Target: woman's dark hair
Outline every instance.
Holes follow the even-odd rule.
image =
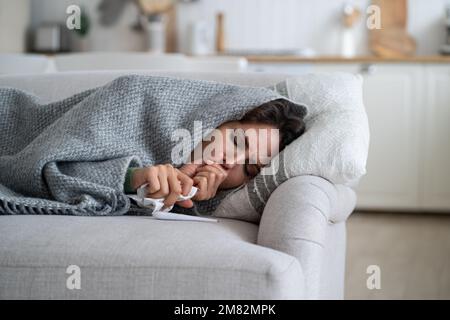
[[[285,148],[285,146],[289,144],[304,133],[305,127],[304,118],[307,112],[304,106],[293,103],[285,99],[277,99],[265,103],[247,112],[240,120],[241,122],[250,123],[261,123],[273,125],[280,130],[280,144],[279,149],[281,150]]]

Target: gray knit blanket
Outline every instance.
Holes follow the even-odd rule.
[[[127,168],[131,166],[147,166],[172,162],[172,149],[178,142],[172,140],[171,132],[182,127],[192,134],[191,150],[213,129],[226,121],[239,119],[249,110],[271,100],[284,98],[270,89],[239,86],[206,81],[135,75],[121,77],[101,87],[85,91],[60,101],[47,104],[40,104],[38,97],[13,88],[0,87],[0,214],[58,214],[81,215],[120,215],[128,213],[145,214],[143,210],[132,204],[124,192],[124,181]],[[203,214],[213,211],[228,191],[223,191],[211,200],[196,202],[192,212]],[[203,129],[199,135],[194,129],[194,121],[201,121]]]

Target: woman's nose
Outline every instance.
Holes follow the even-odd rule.
[[[234,150],[234,149],[227,152],[217,152],[212,156],[205,158],[205,163],[207,164],[211,164],[215,163],[220,164],[225,168],[230,169],[234,167],[235,165],[240,164],[244,164],[249,155],[247,150]]]
[[[223,163],[227,165],[229,168],[230,169],[234,167],[235,165],[240,164],[244,164],[247,157],[248,156],[246,151],[242,150],[237,150],[233,153],[235,154],[231,157],[227,157],[225,154],[223,157]],[[232,154],[231,151],[230,154]]]
[[[238,164],[244,164],[247,157],[248,156],[246,151],[238,151],[236,154],[235,158],[235,162],[233,162],[233,165]]]

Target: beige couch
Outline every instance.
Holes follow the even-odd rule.
[[[219,223],[199,222],[163,221],[145,217],[8,216],[0,216],[0,299],[6,299],[207,299],[339,299],[343,298],[346,238],[345,221],[354,208],[356,197],[352,189],[339,185],[334,185],[321,177],[301,176],[290,179],[278,187],[269,199],[259,225],[231,219],[219,218]],[[0,77],[0,86],[12,86],[32,92],[48,102],[62,98],[85,89],[101,85],[126,72],[81,72]],[[249,85],[268,86],[284,79],[282,75],[221,73],[173,73],[152,71],[144,73],[212,80]]]

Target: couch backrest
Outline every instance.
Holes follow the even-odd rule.
[[[5,86],[14,87],[34,94],[41,98],[41,102],[50,102],[65,98],[81,91],[103,85],[112,80],[122,75],[129,74],[141,74],[165,76],[216,81],[241,85],[256,86],[269,86],[284,80],[289,76],[280,74],[246,73],[237,73],[233,72],[225,73],[201,72],[180,72],[158,71],[132,71],[100,71],[64,72],[44,74],[28,75],[0,76],[0,86]]]
[[[4,53],[0,53],[0,75],[5,75],[36,74],[40,74],[48,72],[54,71],[54,66],[52,60],[48,56],[39,54]]]

